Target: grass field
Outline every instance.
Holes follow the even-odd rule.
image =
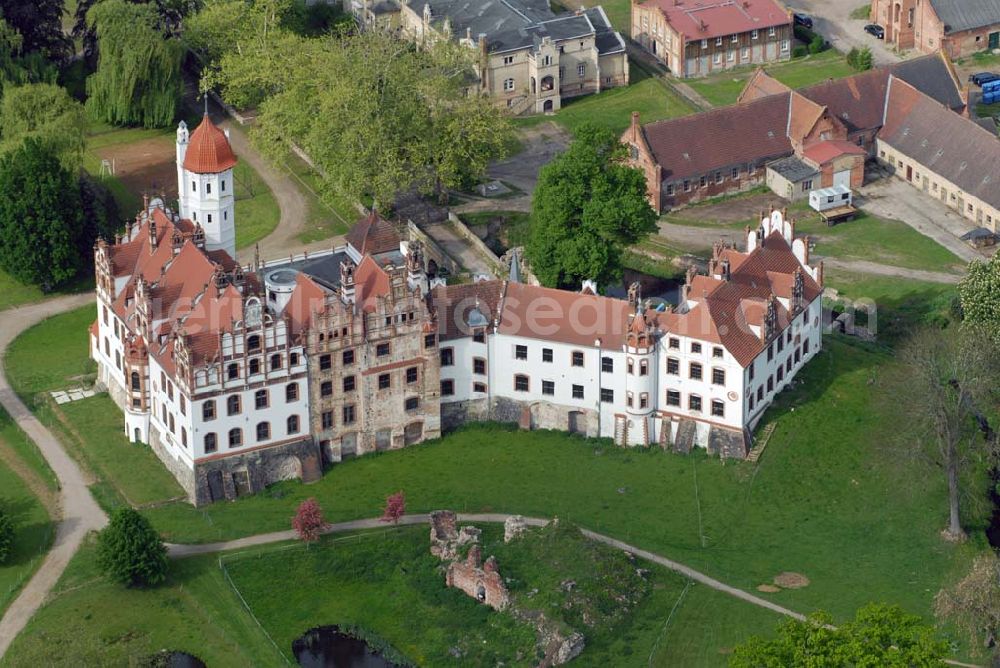
[[[770,75],[792,88],[798,88],[821,82],[831,78],[839,78],[851,75],[855,72],[847,65],[844,55],[832,49],[782,63],[767,66],[766,70]],[[757,67],[746,67],[711,76],[684,81],[716,107],[735,103],[739,94]]]
[[[360,216],[358,210],[345,198],[334,193],[325,192],[320,178],[312,168],[297,156],[291,155],[284,163],[285,171],[297,184],[307,204],[308,212],[305,231],[298,236],[299,240],[305,244],[345,234]]]
[[[0,662],[0,666],[115,666],[144,665],[140,660],[163,649],[189,652],[214,667],[270,666],[283,664],[280,657],[236,599],[218,567],[214,556],[172,562],[167,583],[150,590],[124,588],[103,578],[96,569],[96,552],[92,539],[77,553],[44,606],[32,619]]]
[[[802,372],[803,382],[770,413],[779,421],[761,468],[699,456],[677,457],[654,451],[628,451],[554,432],[515,432],[474,426],[442,440],[396,452],[367,456],[335,467],[316,484],[283,483],[251,498],[196,510],[181,502],[145,511],[169,541],[206,542],[287,528],[294,506],[305,497],[316,496],[332,521],[377,515],[386,494],[403,488],[411,512],[450,507],[460,511],[502,511],[547,516],[557,515],[688,563],[736,585],[752,589],[784,569],[803,572],[814,581],[808,588],[776,594],[778,600],[798,608],[826,607],[844,617],[871,598],[896,602],[927,615],[931,596],[974,551],[973,546],[947,546],[937,537],[945,519],[944,486],[936,477],[898,469],[883,458],[881,445],[895,416],[876,403],[878,368],[891,363],[891,358],[832,338],[823,353]],[[8,356],[8,374],[19,393],[28,395],[58,383],[57,360],[63,360],[63,378],[88,368],[83,359],[89,308],[48,320],[17,339]],[[107,400],[79,403],[81,413],[94,409],[119,417]],[[108,470],[108,482],[124,488],[133,483]],[[41,349],[45,351],[42,369],[31,368]],[[974,530],[983,518],[968,518]],[[80,424],[99,419],[79,415]],[[124,465],[120,476],[135,477]]]
[[[248,163],[240,162],[234,169],[235,192],[236,248],[249,247],[272,232],[278,225],[280,218],[280,209],[276,200],[264,181]]]
[[[612,129],[618,132],[623,131],[630,125],[632,112],[639,112],[643,123],[689,114],[695,111],[690,105],[659,81],[652,77],[634,61],[630,61],[630,84],[626,87],[610,89],[597,94],[580,97],[565,103],[561,110],[552,115],[537,115],[513,119],[516,127],[532,126],[552,119],[572,131],[585,122]]]

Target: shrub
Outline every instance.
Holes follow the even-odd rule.
[[[813,39],[809,42],[808,49],[811,54],[817,54],[825,50],[826,44],[822,36],[818,35],[814,35]]]
[[[321,508],[315,498],[309,498],[300,504],[292,521],[292,525],[300,539],[308,545],[318,540],[322,531],[326,524]]]
[[[869,47],[865,47],[861,49],[854,47],[847,55],[846,59],[848,64],[856,71],[865,71],[871,69],[873,65],[872,53]]]
[[[792,58],[800,58],[804,57],[808,54],[808,50],[806,46],[798,45],[793,48],[792,53]]]
[[[98,565],[105,574],[127,586],[146,586],[158,584],[165,579],[167,568],[166,548],[148,520],[132,507],[120,507],[113,513],[109,525],[101,531],[98,537]]]
[[[14,527],[13,522],[7,514],[0,510],[0,563],[4,563],[12,551],[14,543]]]

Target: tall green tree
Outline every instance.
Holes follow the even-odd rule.
[[[168,565],[165,546],[148,520],[136,510],[126,505],[115,510],[108,525],[98,534],[98,563],[102,571],[111,578],[129,587],[151,586],[161,583],[166,577]]]
[[[964,320],[986,328],[997,343],[1000,343],[1000,254],[996,254],[988,260],[974,260],[969,263],[966,274],[959,286],[960,302]]]
[[[64,0],[0,0],[0,16],[23,37],[22,49],[26,53],[38,53],[46,59],[56,62],[70,56],[72,44],[63,31],[62,19],[65,8]]]
[[[194,14],[203,4],[202,0],[128,0],[135,4],[148,4],[154,8],[158,17],[157,28],[167,36],[176,37],[182,34],[182,25],[187,17]],[[90,63],[97,50],[97,40],[96,31],[87,23],[87,15],[90,9],[101,0],[77,0],[74,16],[73,37],[82,41],[84,54]]]
[[[735,648],[729,662],[730,668],[837,668],[845,666],[891,668],[905,668],[941,666],[948,645],[935,637],[934,629],[923,624],[919,617],[907,613],[897,606],[871,604],[858,610],[854,619],[835,629],[831,625],[832,617],[822,612],[813,614],[806,621],[788,620],[779,624],[776,637],[771,638],[753,637]]]
[[[76,177],[62,166],[56,153],[37,138],[28,138],[21,147],[0,158],[0,267],[22,283],[36,284],[47,290],[77,275],[85,264],[84,258],[89,256],[93,236],[83,215]]]
[[[57,71],[53,64],[40,51],[26,52],[24,48],[24,39],[18,31],[3,19],[0,13],[0,96],[6,86],[45,81],[55,82]]]
[[[63,166],[72,172],[76,171],[81,164],[85,146],[85,120],[82,106],[69,95],[64,88],[47,82],[20,86],[9,86],[5,89],[0,105],[0,154],[16,149],[27,139],[36,138],[58,155]]]
[[[620,278],[623,251],[655,230],[656,215],[646,196],[646,181],[642,172],[625,164],[626,149],[613,131],[585,124],[579,130],[567,151],[542,168],[532,201],[531,234],[524,252],[542,284],[553,287],[578,287],[583,279],[593,279],[602,287]]]
[[[112,124],[151,127],[161,127],[171,124],[177,115],[182,92],[182,82],[180,70],[182,48],[178,39],[166,37],[158,27],[159,17],[154,6],[129,3],[125,0],[102,0],[87,13],[88,25],[94,28],[97,35],[99,55],[97,69],[87,80],[87,108],[93,117]]]

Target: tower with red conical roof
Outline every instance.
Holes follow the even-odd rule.
[[[235,206],[233,169],[237,163],[226,133],[217,127],[206,113],[197,128],[189,135],[186,123],[180,122],[177,132],[176,150],[178,177],[179,206],[181,216],[200,224],[205,233],[205,246],[207,250],[225,250],[235,259]]]

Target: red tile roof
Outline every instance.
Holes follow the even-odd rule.
[[[431,294],[441,340],[443,341],[470,335],[467,320],[470,311],[474,308],[479,308],[480,312],[491,322],[497,317],[506,282],[499,280],[489,280],[467,284],[440,286],[433,289]]]
[[[516,283],[509,283],[502,304],[502,315],[499,330],[502,334],[563,342],[568,344],[591,347],[598,338],[604,346],[620,347],[625,341],[634,311],[626,300]]]
[[[231,168],[237,164],[237,160],[233,152],[228,139],[222,130],[214,126],[207,113],[190,137],[183,163],[184,169],[198,174],[218,173]]]
[[[389,294],[391,287],[390,277],[387,271],[383,268],[370,256],[366,255],[358,266],[354,273],[355,283],[355,303],[359,304],[364,311],[371,312],[376,310],[376,300]]]
[[[865,150],[856,144],[843,140],[826,140],[811,145],[804,149],[802,153],[803,157],[819,165],[822,165],[842,155],[866,155]]]
[[[400,237],[391,223],[380,216],[374,209],[365,217],[359,220],[346,236],[346,241],[362,255],[374,255],[399,250]]]
[[[657,8],[663,13],[666,19],[675,30],[683,34],[687,41],[706,39],[791,24],[790,12],[773,0],[647,0],[641,6]]]

